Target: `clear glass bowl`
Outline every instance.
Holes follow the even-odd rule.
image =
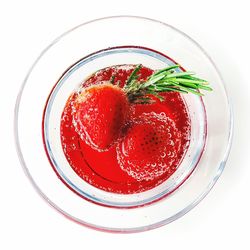
[[[202,154],[205,145],[206,133],[206,115],[202,98],[194,95],[182,95],[188,109],[191,122],[191,131],[190,144],[186,153],[186,157],[183,160],[175,173],[168,179],[158,186],[145,192],[128,195],[122,195],[104,191],[94,187],[81,179],[73,170],[69,164],[65,156],[61,145],[60,130],[60,121],[63,110],[68,98],[81,82],[95,71],[112,65],[131,64],[142,63],[143,65],[153,69],[160,69],[175,64],[169,57],[152,50],[146,48],[129,46],[121,46],[99,51],[83,58],[69,68],[58,81],[52,91],[48,99],[44,114],[43,134],[44,138],[45,148],[54,169],[63,182],[70,188],[82,197],[101,205],[124,208],[127,207],[136,207],[148,204],[156,201],[171,193],[181,185],[185,181],[195,168]]]
[[[80,224],[101,230],[117,232],[137,232],[155,228],[173,221],[186,213],[202,200],[214,185],[224,168],[231,144],[232,132],[232,114],[222,79],[213,62],[200,46],[185,34],[166,24],[146,18],[127,16],[119,16],[99,19],[80,25],[62,35],[44,50],[33,65],[24,82],[18,95],[15,112],[15,135],[18,154],[25,172],[37,191],[45,200],[62,214]],[[168,180],[155,188],[143,193],[131,195],[119,195],[99,190],[81,180],[70,167],[65,158],[61,148],[60,139],[60,118],[65,102],[69,95],[78,84],[91,73],[104,67],[118,64],[141,63],[152,68],[159,68],[173,64],[172,58],[186,69],[194,71],[201,77],[209,81],[214,91],[201,98],[190,94],[183,96],[187,104],[192,121],[191,144],[186,155],[176,173]]]

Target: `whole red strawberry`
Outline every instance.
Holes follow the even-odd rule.
[[[146,180],[151,180],[171,170],[170,168],[176,164],[174,164],[177,154],[180,149],[180,134],[175,126],[174,122],[163,113],[161,114],[152,113],[146,113],[142,115],[137,119],[136,119],[129,124],[124,139],[117,145],[117,154],[119,163],[122,169],[139,181]]]
[[[120,134],[122,126],[123,126],[128,113],[129,107],[128,99],[125,93],[122,89],[107,82],[101,82],[100,84],[85,88],[77,97],[72,105],[73,115],[73,124],[80,137],[88,143],[92,147],[99,151],[105,151],[117,140]]]

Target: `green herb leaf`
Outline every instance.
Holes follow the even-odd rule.
[[[135,68],[128,79],[124,89],[127,94],[130,101],[136,103],[151,103],[152,101],[151,95],[157,98],[161,101],[165,100],[161,93],[166,92],[170,92],[191,93],[200,96],[204,95],[199,91],[200,89],[208,91],[212,91],[212,88],[209,86],[207,81],[194,76],[196,74],[193,72],[182,72],[184,71],[178,72],[175,70],[181,66],[177,65],[172,65],[163,69],[158,70],[153,74],[145,81],[138,81],[138,76],[137,74],[143,65],[139,64]]]
[[[131,74],[126,83],[126,85],[129,85],[132,81],[137,79],[138,77],[137,78],[137,73],[138,73],[142,66],[140,63],[139,65],[137,65]]]
[[[114,84],[115,75],[112,75],[110,79],[110,83],[113,84]]]

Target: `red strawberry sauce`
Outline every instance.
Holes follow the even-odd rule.
[[[167,117],[171,118],[174,122],[176,127],[181,135],[180,149],[176,155],[174,163],[168,171],[161,175],[149,180],[138,180],[127,174],[121,167],[118,162],[116,148],[116,144],[107,151],[103,152],[99,152],[92,148],[82,140],[76,131],[72,123],[72,116],[71,103],[74,102],[75,95],[73,93],[66,104],[62,115],[61,124],[61,140],[64,153],[70,165],[77,175],[90,184],[100,189],[111,192],[126,194],[136,193],[148,190],[158,185],[167,179],[175,172],[183,158],[189,144],[190,126],[190,122],[185,103],[179,93],[164,93],[165,101],[161,102],[157,99],[154,104],[133,104],[131,108],[131,119],[138,117],[144,113],[149,113],[153,112],[159,114],[165,113]],[[85,87],[97,84],[101,81],[109,81],[114,76],[114,84],[124,85],[127,79],[135,67],[134,65],[120,65],[106,68],[95,73],[84,82],[81,87]],[[141,79],[145,79],[154,72],[150,69],[143,66],[139,73]],[[177,140],[173,134],[172,140]]]

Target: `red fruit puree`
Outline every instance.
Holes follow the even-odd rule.
[[[131,104],[131,109],[130,120],[139,120],[133,128],[133,130],[129,128],[124,140],[114,144],[108,151],[100,152],[94,149],[82,140],[72,124],[72,110],[71,105],[76,97],[74,93],[69,97],[64,109],[61,120],[61,142],[64,153],[71,167],[75,172],[79,176],[85,181],[97,188],[114,193],[129,194],[141,192],[153,188],[169,178],[176,170],[181,162],[185,154],[189,144],[190,130],[190,121],[186,106],[180,94],[176,92],[161,93],[165,97],[165,101],[161,102],[157,98],[153,104]],[[164,150],[156,145],[152,149],[144,146],[136,141],[135,145],[138,147],[138,156],[131,156],[122,155],[122,150],[129,145],[130,133],[136,131],[138,138],[146,133],[148,128],[149,134],[151,125],[160,128],[159,133],[165,135],[160,132],[168,129],[168,137],[162,136],[161,139],[164,140],[171,137],[171,142]],[[121,65],[106,68],[98,71],[88,78],[80,87],[86,87],[97,84],[101,81],[108,81],[113,78],[113,84],[123,86],[136,65]],[[154,159],[151,154],[159,154],[163,155],[159,162],[152,162],[140,172],[140,168],[138,169],[137,163],[143,164],[147,160],[147,156],[137,159],[139,155],[143,156],[144,151],[150,154],[150,159]],[[148,78],[154,71],[143,66],[138,73],[139,79],[144,80]],[[140,121],[140,117],[153,120],[153,124],[145,124]],[[141,147],[145,147],[141,155]],[[160,118],[155,119],[155,115]],[[160,158],[156,155],[156,159]],[[151,117],[153,113],[154,118]]]

